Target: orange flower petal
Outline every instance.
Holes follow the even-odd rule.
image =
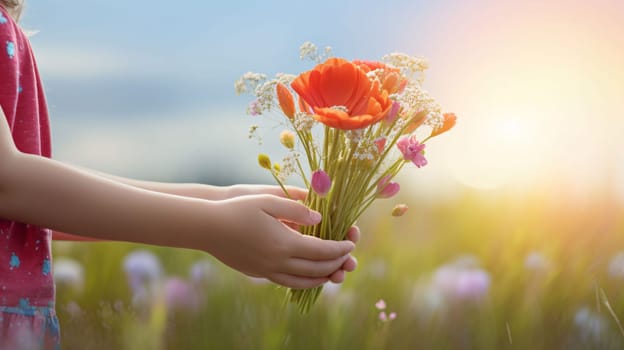
[[[315,113],[314,117],[317,121],[334,128],[345,130],[349,130],[358,129],[372,124],[376,121],[372,116],[367,114],[355,116],[351,116],[347,113],[343,111],[331,108],[315,108]]]
[[[341,58],[331,58],[315,67],[310,71],[303,73],[294,80],[291,86],[300,97],[300,107],[306,103],[314,110],[316,119],[329,126],[347,130],[363,128],[381,120],[390,110],[392,103],[388,96],[388,92],[381,88],[380,82],[376,80],[372,82],[366,75],[367,66],[358,65]],[[345,107],[346,111],[334,108],[336,105]]]
[[[424,123],[427,114],[426,111],[420,111],[415,114],[411,117],[411,121],[404,131],[405,135],[411,133]]]
[[[352,64],[344,60],[335,60],[335,64],[327,66],[322,73],[320,84],[320,91],[322,92],[323,98],[326,104],[325,107],[340,106],[352,96],[354,89],[358,86],[353,83],[357,81],[357,68]]]

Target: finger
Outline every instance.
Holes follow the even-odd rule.
[[[315,261],[296,258],[290,258],[285,267],[285,272],[294,275],[305,277],[326,277],[342,267],[350,255],[346,255],[339,258],[332,260]]]
[[[345,277],[345,271],[343,270],[336,270],[331,276],[330,274],[329,280],[334,283],[341,283],[344,281]]]
[[[353,243],[357,243],[359,241],[360,237],[360,232],[359,227],[355,226],[353,226],[348,230],[347,235],[347,239],[353,242]]]
[[[316,278],[308,277],[304,277],[286,274],[276,273],[268,278],[275,283],[279,284],[286,287],[297,289],[304,289],[313,288],[322,285],[328,281],[327,277]]]
[[[310,260],[332,260],[343,256],[351,252],[355,246],[353,242],[349,241],[344,241],[324,240],[317,237],[306,235],[297,234],[294,238],[293,254],[290,256]]]
[[[345,271],[346,272],[350,272],[354,271],[357,267],[357,260],[355,257],[351,256],[349,256],[345,261],[342,266],[341,269]]]
[[[299,187],[291,186],[286,186],[286,189],[290,195],[292,199],[299,200],[303,200],[307,197],[308,193],[308,190]],[[280,189],[281,195],[279,196],[283,196],[285,195],[282,189],[278,187],[279,191]]]
[[[315,225],[321,221],[321,214],[310,209],[303,204],[289,199],[282,198],[275,196],[267,195],[263,197],[263,203],[262,209],[269,215],[279,219],[297,224],[306,225]]]
[[[302,188],[294,186],[287,186],[285,187],[291,199],[298,200],[303,200],[307,197],[308,191]],[[270,186],[263,186],[256,188],[264,193],[269,194],[281,197],[288,197],[284,191],[281,187],[277,186]]]

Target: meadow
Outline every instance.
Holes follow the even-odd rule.
[[[195,251],[115,243],[55,243],[57,290],[57,311],[60,316],[64,349],[620,349],[624,348],[624,333],[620,321],[624,314],[624,208],[609,188],[582,196],[574,196],[562,188],[546,187],[522,192],[500,190],[482,191],[466,188],[451,197],[434,200],[419,200],[418,196],[400,198],[411,207],[403,217],[389,216],[393,203],[382,201],[374,204],[359,221],[362,237],[355,253],[360,265],[342,285],[328,285],[309,314],[300,315],[295,307],[285,302],[285,291],[271,283],[246,277],[225,267],[205,254]],[[128,262],[134,254],[135,263]]]

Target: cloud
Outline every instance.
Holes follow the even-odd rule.
[[[117,76],[130,73],[135,70],[123,54],[109,50],[90,48],[67,46],[43,46],[35,48],[39,68],[42,73],[49,77],[60,77],[66,79],[90,79],[100,77],[107,77],[113,75]]]

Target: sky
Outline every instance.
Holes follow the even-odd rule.
[[[574,1],[457,1],[314,1],[188,1],[174,7],[170,1],[117,1],[28,1],[22,26],[38,32],[31,39],[47,92],[52,122],[54,157],[60,160],[126,176],[156,180],[229,182],[236,181],[271,183],[273,179],[256,166],[256,154],[263,151],[279,156],[280,150],[269,143],[261,146],[247,139],[247,129],[255,121],[244,113],[251,96],[235,96],[233,81],[249,70],[272,75],[279,72],[298,73],[311,68],[312,63],[299,61],[298,48],[305,41],[332,47],[334,56],[377,60],[384,54],[397,51],[425,57],[431,62],[423,85],[447,111],[455,112],[459,119],[456,128],[428,146],[428,167],[403,171],[403,181],[417,190],[470,188],[485,191],[504,189],[524,190],[556,187],[576,191],[581,199],[599,190],[617,193],[624,199],[624,129],[622,85],[624,73],[624,2],[620,0]]]

